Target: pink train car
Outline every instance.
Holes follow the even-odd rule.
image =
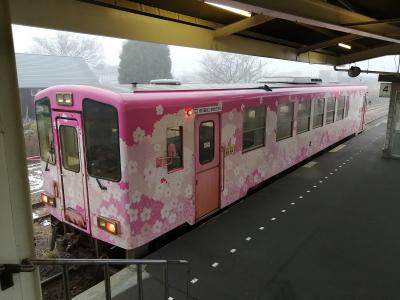
[[[128,250],[140,247],[169,231],[185,223],[192,224],[245,196],[249,189],[345,138],[362,131],[364,127],[366,86],[355,86],[311,84],[305,85],[272,84],[268,86],[206,87],[187,87],[143,89],[138,88],[132,92],[120,93],[88,86],[54,86],[36,94],[35,103],[45,192],[40,196],[54,219],[94,238]]]

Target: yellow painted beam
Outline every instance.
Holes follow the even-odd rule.
[[[336,45],[339,43],[344,42],[348,42],[356,39],[361,38],[356,35],[351,34],[347,35],[333,38],[322,42],[302,47],[298,50],[298,54],[325,48]]]
[[[389,37],[389,33],[394,35],[400,32],[398,27],[388,24],[374,24],[363,26],[361,30],[356,27],[351,28],[339,25],[353,21],[375,20],[357,13],[346,10],[319,0],[278,0],[280,1],[272,0],[244,1],[226,0],[213,0],[214,3],[233,7],[253,13],[260,14],[268,16],[293,22],[305,24],[317,27],[325,28],[336,31],[351,34],[355,34],[361,36],[394,43],[400,43],[399,39]]]
[[[391,44],[384,46],[365,50],[346,55],[343,55],[338,58],[338,65],[342,65],[350,63],[369,59],[382,56],[389,55],[396,55],[400,54],[400,45],[398,44]]]
[[[239,21],[225,26],[220,28],[216,29],[214,33],[214,37],[217,38],[225,37],[233,34],[239,32],[243,31],[250,28],[264,23],[269,21],[273,19],[273,18],[261,15],[255,15],[248,18],[243,19]]]

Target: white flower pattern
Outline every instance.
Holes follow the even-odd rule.
[[[153,180],[154,177],[156,172],[156,167],[155,169],[154,165],[149,165],[145,168],[144,172],[145,180],[149,182]]]
[[[140,216],[142,222],[146,222],[147,221],[151,218],[151,214],[152,210],[151,208],[146,208],[148,207],[144,208]]]
[[[138,220],[138,216],[139,214],[138,210],[133,208],[129,208],[128,210],[128,214],[131,222],[134,222]]]
[[[131,175],[137,172],[138,164],[136,161],[129,161],[128,166],[128,174]]]
[[[169,214],[170,214],[170,210],[168,206],[165,205],[161,210],[161,218],[164,219],[168,218]]]
[[[135,190],[137,191],[134,191],[132,195],[131,200],[132,203],[136,203],[140,202],[142,195],[139,191]]]
[[[171,213],[168,218],[168,222],[171,224],[175,223],[176,221],[176,213]]]
[[[164,109],[162,105],[157,105],[156,108],[156,113],[158,116],[163,115]]]
[[[162,224],[158,219],[153,225],[152,229],[153,233],[157,234],[161,232],[162,226]]]
[[[238,165],[237,167],[235,167],[234,171],[234,175],[237,176],[239,175],[240,171],[240,169]]]
[[[185,189],[185,197],[189,199],[192,197],[192,192],[193,194],[192,187],[189,183]]]
[[[116,207],[112,204],[108,207],[109,216],[114,216],[114,217],[118,216],[118,211]]]
[[[139,127],[137,127],[133,134],[133,138],[135,143],[141,143],[144,139],[145,135],[145,131]]]

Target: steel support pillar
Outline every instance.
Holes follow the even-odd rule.
[[[379,81],[387,82],[391,82],[391,88],[389,110],[388,114],[387,129],[384,147],[383,150],[383,157],[388,158],[400,158],[400,76],[390,75],[379,75]]]
[[[5,264],[20,264],[22,259],[29,258],[34,255],[32,216],[27,176],[22,123],[21,119],[15,60],[8,0],[1,0],[0,5],[0,242],[0,265]],[[38,271],[26,273],[17,273],[12,276],[13,285],[5,290],[0,289],[0,299],[21,299],[32,300],[41,299]]]

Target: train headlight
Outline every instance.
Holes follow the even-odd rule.
[[[43,193],[41,193],[40,198],[40,202],[51,206],[56,207],[56,200],[55,198],[50,196]]]
[[[120,233],[120,224],[118,221],[107,218],[100,216],[98,216],[97,219],[97,223],[100,228],[112,234],[117,235]]]
[[[72,93],[56,93],[56,102],[60,105],[68,106],[72,106],[73,104],[73,100]]]

